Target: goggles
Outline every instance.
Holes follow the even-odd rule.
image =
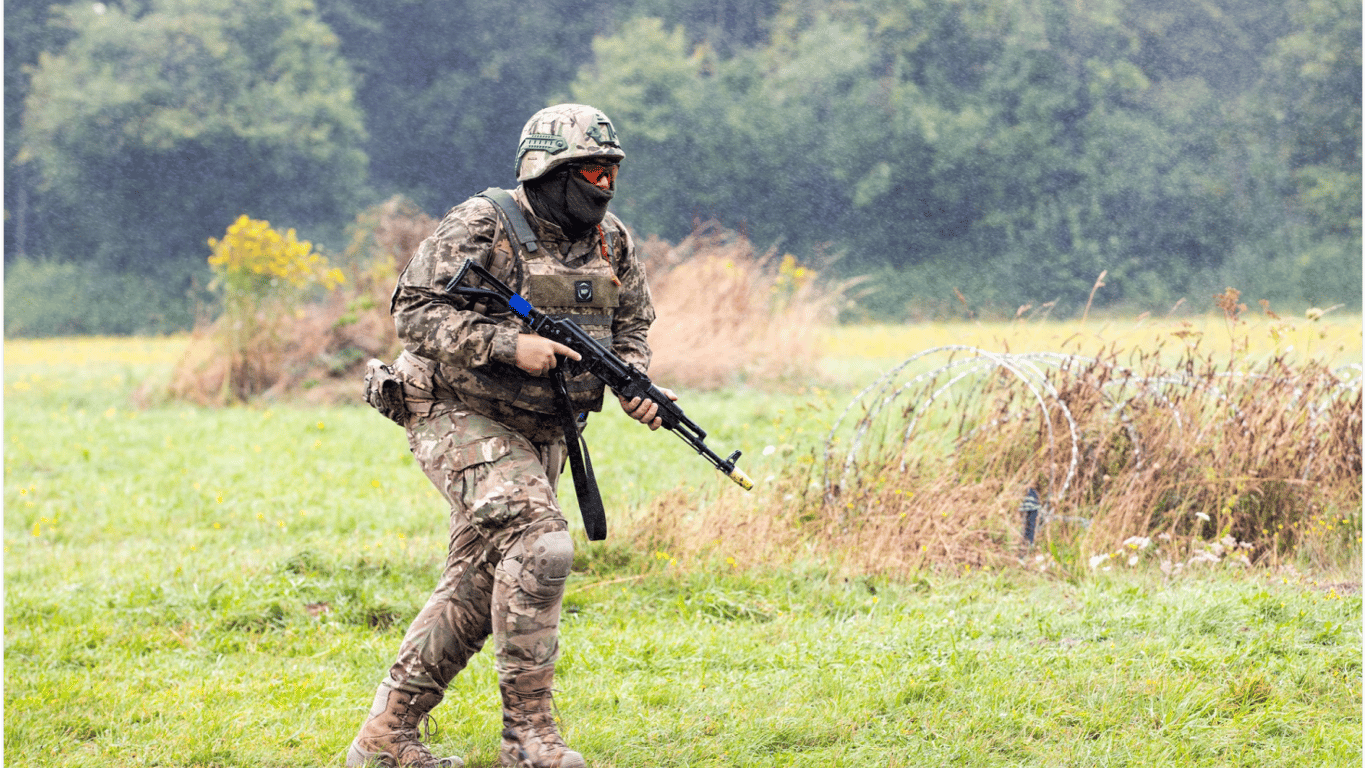
[[[609,186],[615,182],[619,169],[618,164],[608,164],[590,163],[575,166],[575,170],[588,182],[601,187],[604,178]]]

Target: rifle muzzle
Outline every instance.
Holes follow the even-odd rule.
[[[742,470],[737,467],[731,469],[728,475],[731,479],[746,490],[752,490],[754,485],[753,480]]]
[[[752,490],[754,484],[752,479],[743,471],[736,466],[736,464],[742,453],[737,450],[729,456],[725,462],[718,465],[718,468],[725,472],[731,479],[746,490]]]

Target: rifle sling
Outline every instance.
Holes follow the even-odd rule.
[[[555,367],[550,373],[559,404],[559,409],[564,431],[566,447],[576,492],[588,541],[600,541],[605,539],[607,530],[605,511],[588,453],[586,442],[582,439],[564,378],[564,374],[560,367]]]
[[[552,383],[559,405],[568,456],[577,496],[587,536],[590,541],[600,541],[606,538],[607,526],[604,507],[592,468],[585,441],[581,437],[562,366],[551,370]],[[479,194],[494,203],[505,219],[511,232],[510,238],[526,252],[535,252],[538,247],[535,233],[509,191],[497,188],[489,188]],[[582,319],[576,315],[574,320],[592,324],[597,316]],[[604,245],[610,249],[612,244],[604,232]],[[603,316],[609,325],[611,316]]]

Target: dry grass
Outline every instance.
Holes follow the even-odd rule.
[[[650,376],[671,386],[708,389],[739,383],[773,386],[809,378],[809,371],[820,355],[819,330],[833,321],[844,287],[819,284],[816,273],[799,265],[791,255],[778,256],[775,250],[760,255],[746,238],[707,224],[675,246],[653,238],[642,243],[640,249],[646,262],[658,317],[649,337],[654,354]]]
[[[749,560],[769,560],[803,552],[838,559],[857,572],[903,574],[928,566],[985,567],[1015,562],[1027,553],[1021,504],[1029,488],[1044,500],[1035,548],[1051,559],[1066,550],[1074,567],[1087,553],[1116,554],[1162,541],[1167,563],[1228,557],[1273,564],[1298,555],[1320,566],[1360,557],[1362,386],[1360,365],[1333,371],[1314,361],[1293,366],[1280,356],[1256,367],[1222,362],[1191,347],[1175,364],[1163,364],[1160,352],[1136,352],[1123,364],[1115,351],[1095,358],[1055,353],[1009,354],[956,346],[926,350],[897,365],[852,401],[818,452],[790,464],[758,503],[726,494],[692,514],[679,508],[683,499],[659,498],[644,518],[642,536],[682,555],[721,551]]]

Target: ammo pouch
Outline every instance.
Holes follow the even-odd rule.
[[[402,381],[397,376],[392,367],[377,359],[372,359],[367,362],[367,370],[365,378],[365,401],[380,413],[401,426],[406,426],[411,414],[405,399]]]

